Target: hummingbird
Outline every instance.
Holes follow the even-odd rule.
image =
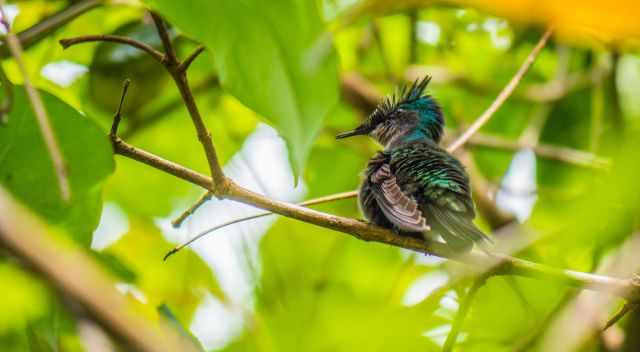
[[[491,241],[473,222],[475,211],[469,184],[469,178],[462,164],[453,156],[438,145],[443,135],[444,120],[441,108],[433,97],[424,92],[432,77],[426,76],[407,86],[403,86],[393,95],[384,99],[361,125],[350,131],[338,134],[337,139],[366,134],[385,147],[369,160],[359,190],[358,198],[360,209],[366,219],[373,224],[390,229],[401,235],[411,236],[426,240],[435,240],[439,235],[454,252],[466,252],[478,243],[482,248]]]

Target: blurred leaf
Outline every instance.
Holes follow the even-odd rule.
[[[32,352],[54,352],[55,350],[54,348],[40,332],[35,329],[30,325],[26,330],[29,343],[29,350]]]
[[[548,23],[553,24],[557,35],[572,42],[586,42],[599,44],[603,43],[616,45],[626,42],[637,46],[640,42],[640,24],[636,19],[640,9],[640,4],[634,1],[620,0],[601,1],[597,0],[568,0],[562,1],[542,0],[451,0],[451,2],[464,6],[473,6],[508,18],[515,21],[526,23]]]
[[[0,287],[4,288],[0,302],[0,335],[6,334],[9,330],[26,327],[31,322],[44,315],[49,305],[46,288],[40,281],[35,279],[17,266],[4,262],[0,262]]]
[[[112,274],[116,277],[126,282],[134,282],[137,278],[137,274],[116,256],[110,253],[105,252],[91,251],[90,253],[105,267],[109,269]]]
[[[300,174],[315,137],[319,130],[326,115],[335,104],[338,97],[338,87],[336,57],[331,41],[323,31],[323,26],[315,1],[293,0],[270,2],[256,0],[240,2],[234,1],[191,1],[188,7],[170,0],[148,0],[152,5],[168,18],[170,22],[205,44],[212,52],[223,87],[245,104],[272,122],[288,143],[290,158],[295,171]],[[214,22],[217,29],[210,30]]]
[[[256,314],[257,326],[250,336],[243,336],[234,346],[239,350],[256,350],[253,343],[259,346],[267,341],[273,351],[325,351],[329,350],[346,351],[364,350],[369,351],[440,351],[439,347],[422,335],[424,331],[444,323],[444,319],[432,315],[437,305],[430,310],[420,306],[408,307],[401,305],[396,296],[397,286],[406,284],[402,276],[406,267],[398,249],[368,243],[344,237],[310,225],[283,219],[270,231],[262,242],[263,264],[262,282],[259,287]],[[412,276],[418,273],[409,271]]]
[[[111,114],[116,111],[120,99],[114,99],[114,93],[120,90],[125,79],[131,79],[133,83],[129,89],[124,110],[125,115],[135,118],[135,113],[141,109],[160,94],[164,87],[164,83],[171,77],[166,73],[165,69],[146,53],[127,45],[108,42],[102,42],[97,45],[90,67],[89,86],[89,96],[94,103]],[[139,21],[134,21],[125,24],[116,29],[112,34],[127,37],[141,41],[161,51],[162,44],[153,23],[143,23]]]
[[[636,19],[640,9],[640,4],[635,1],[623,0],[600,1],[596,0],[567,0],[563,1],[543,0],[446,0],[445,3],[465,7],[472,7],[524,24],[535,24],[545,26],[552,24],[558,37],[573,44],[583,44],[599,46],[603,44],[636,48],[640,45],[640,24]],[[420,5],[427,6],[433,4],[434,0],[405,0],[401,1],[379,0],[363,0],[359,5],[354,7],[343,20],[347,23],[351,23],[356,19],[365,15],[372,14],[378,15],[391,13]]]
[[[165,318],[170,322],[173,327],[185,336],[192,340],[195,345],[198,346],[199,350],[204,351],[204,349],[198,340],[187,330],[173,313],[167,304],[163,303],[157,307],[159,314]]]
[[[45,92],[41,92],[42,98],[67,166],[72,196],[71,202],[67,203],[61,200],[54,169],[40,132],[35,116],[23,89],[16,86],[13,109],[9,115],[9,123],[5,126],[0,126],[0,181],[12,194],[52,223],[66,228],[73,238],[83,244],[89,245],[92,231],[96,228],[101,212],[101,183],[114,169],[111,147],[106,135],[90,120],[55,97]]]
[[[201,301],[205,291],[209,292],[224,302],[226,298],[217,283],[211,269],[194,253],[190,251],[186,251],[166,262],[162,260],[164,254],[173,247],[163,239],[157,227],[146,219],[130,218],[131,230],[115,244],[107,248],[104,252],[115,257],[137,276],[132,283],[143,293],[148,304],[154,308],[166,302],[180,309],[175,312],[182,321],[186,320]]]

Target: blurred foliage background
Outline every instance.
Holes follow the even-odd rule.
[[[22,87],[23,79],[13,59],[5,52],[2,66],[14,88],[8,123],[0,126],[0,185],[105,267],[134,310],[151,321],[169,319],[207,351],[440,351],[470,281],[455,279],[464,267],[385,245],[365,243],[339,233],[281,217],[270,217],[226,227],[162,263],[162,256],[176,244],[213,225],[258,212],[250,207],[213,199],[200,208],[179,230],[168,222],[196,200],[201,189],[132,160],[112,155],[107,135],[125,78],[133,81],[125,105],[121,138],[139,147],[207,174],[207,162],[177,90],[163,67],[140,51],[114,43],[91,43],[62,50],[58,39],[90,34],[116,34],[135,38],[161,50],[161,43],[146,9],[148,5],[166,17],[180,57],[185,57],[202,42],[208,49],[189,69],[189,80],[227,174],[242,185],[277,199],[296,201],[354,189],[367,159],[380,147],[365,139],[337,143],[335,133],[354,127],[370,110],[377,97],[428,73],[434,76],[428,90],[442,105],[451,137],[477,118],[515,73],[549,24],[556,32],[512,96],[465,149],[471,177],[485,187],[476,188],[492,207],[510,215],[499,223],[482,211],[478,223],[500,243],[521,243],[514,255],[555,267],[627,277],[640,268],[640,261],[631,254],[638,250],[640,78],[639,27],[640,7],[635,1],[502,1],[498,0],[418,1],[312,0],[260,1],[92,1],[85,13],[29,45],[23,58],[32,81],[41,92],[68,166],[73,198],[68,204],[60,200],[53,169]],[[625,302],[608,296],[531,278],[493,277],[480,289],[463,324],[455,351],[639,351],[640,312],[632,312],[614,327],[600,333],[601,326]],[[113,351],[127,349],[73,308],[75,304],[6,250],[0,252],[0,351]],[[9,2],[4,8],[16,33],[84,1],[25,0]],[[320,205],[322,211],[359,218],[354,199]]]

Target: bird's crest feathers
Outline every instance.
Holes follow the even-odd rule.
[[[393,94],[385,99],[376,109],[371,115],[372,123],[375,123],[390,117],[396,110],[405,105],[412,103],[421,98],[429,98],[431,97],[423,94],[432,77],[428,74],[424,78],[415,80],[411,85],[403,85]]]

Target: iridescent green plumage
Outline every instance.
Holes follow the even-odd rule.
[[[399,98],[386,100],[361,127],[338,137],[367,134],[385,145],[385,150],[370,159],[359,193],[360,206],[365,217],[371,222],[394,230],[401,234],[424,237],[434,237],[439,234],[452,249],[462,251],[470,249],[474,243],[488,241],[487,237],[472,223],[475,213],[467,174],[458,160],[437,145],[442,134],[443,122],[440,108],[432,97],[422,94],[430,78],[426,78],[403,90]]]

